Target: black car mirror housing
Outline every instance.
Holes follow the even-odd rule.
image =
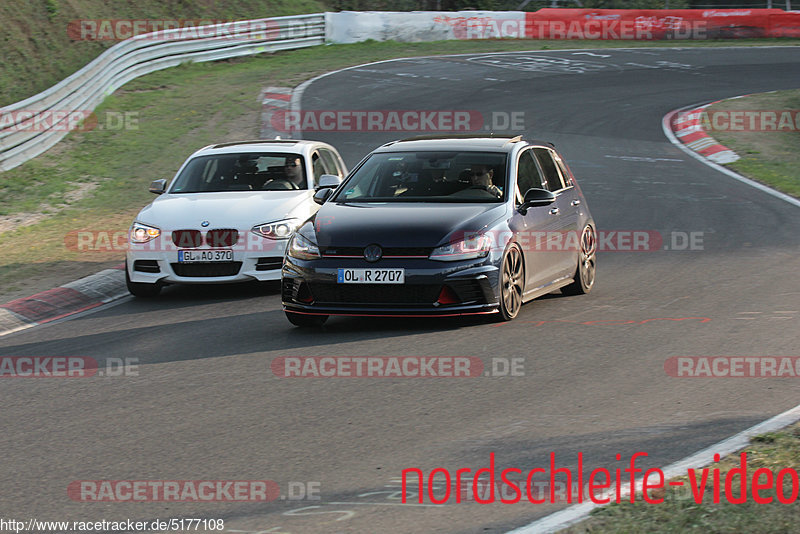
[[[536,188],[531,188],[524,194],[523,202],[520,206],[520,211],[524,211],[532,207],[538,207],[550,205],[556,200],[556,195],[553,193],[544,189]]]
[[[320,205],[324,204],[328,198],[332,195],[333,191],[332,187],[323,187],[318,190],[314,193],[313,198],[314,202]]]

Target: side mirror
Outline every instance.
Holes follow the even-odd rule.
[[[524,212],[526,210],[531,207],[537,207],[551,205],[556,199],[555,193],[539,188],[531,188],[525,193],[522,204],[519,209]]]
[[[324,187],[314,192],[313,199],[316,203],[321,205],[325,203],[328,198],[332,195],[333,191],[332,187]]]
[[[152,193],[159,195],[165,192],[166,188],[166,179],[161,179],[153,181],[150,185],[149,190]]]
[[[320,175],[318,186],[317,184],[316,190],[320,190],[326,188],[337,188],[341,184],[342,180],[338,176],[334,175],[326,174]]]

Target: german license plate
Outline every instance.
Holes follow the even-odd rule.
[[[361,269],[339,268],[338,270],[337,283],[373,284],[404,284],[404,269],[372,268]]]
[[[222,249],[218,250],[178,250],[178,263],[204,263],[225,262],[229,262],[233,261],[233,251],[229,249]]]

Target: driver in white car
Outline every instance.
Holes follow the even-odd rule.
[[[303,169],[300,158],[287,157],[284,166],[286,178],[293,183],[300,189],[305,189],[306,187],[305,178],[303,174]]]

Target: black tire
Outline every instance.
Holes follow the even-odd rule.
[[[129,292],[134,296],[142,298],[151,298],[156,296],[161,292],[162,285],[158,283],[153,284],[132,282],[129,275],[127,263],[125,264],[125,273],[126,285]]]
[[[562,288],[562,293],[566,295],[575,295],[588,294],[594,286],[596,274],[596,259],[597,239],[595,231],[592,226],[586,225],[582,231],[576,269],[572,283]]]
[[[514,319],[518,314],[521,308],[523,302],[524,282],[524,265],[522,253],[516,245],[511,245],[505,253],[503,259],[500,275],[500,317],[502,321],[509,321]]]
[[[329,316],[325,315],[309,315],[301,314],[285,311],[287,319],[294,325],[300,327],[315,327],[322,326],[327,320]]]

